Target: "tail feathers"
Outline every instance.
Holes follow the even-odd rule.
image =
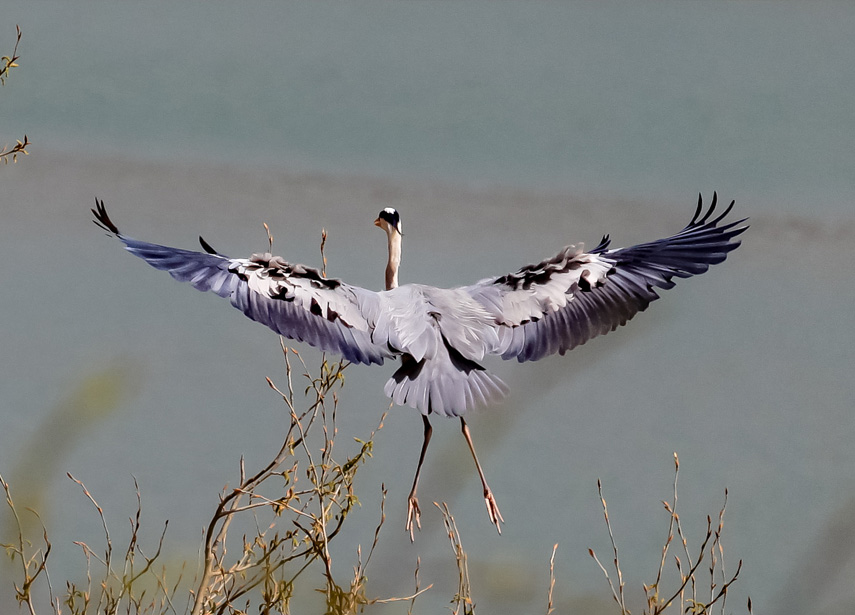
[[[465,358],[446,344],[434,357],[417,361],[408,355],[404,355],[402,364],[385,385],[384,392],[398,405],[406,405],[417,409],[425,415],[433,413],[448,417],[458,417],[475,408],[501,401],[509,391],[507,385],[500,379],[475,362]]]

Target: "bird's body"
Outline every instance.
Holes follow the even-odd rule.
[[[248,259],[232,259],[214,252],[203,240],[204,253],[177,249],[131,239],[119,233],[100,202],[94,212],[97,224],[123,241],[127,250],[179,280],[226,298],[244,314],[284,336],[342,356],[353,363],[382,364],[388,359],[401,358],[401,364],[383,390],[397,404],[416,408],[425,416],[425,438],[422,459],[430,437],[428,415],[461,417],[464,433],[475,455],[463,415],[474,407],[499,401],[508,393],[507,385],[481,365],[488,354],[523,362],[563,353],[625,323],[659,296],[655,289],[671,288],[675,277],[688,277],[705,272],[710,265],[722,262],[740,242],[731,240],[746,229],[739,221],[720,224],[733,206],[711,221],[717,198],[705,214],[700,203],[690,225],[674,236],[628,248],[610,249],[607,236],[589,253],[581,247],[567,246],[554,257],[509,274],[450,290],[417,284],[398,285],[402,233],[398,213],[388,207],[374,222],[387,232],[389,255],[386,271],[386,290],[376,292],[325,277],[315,268],[292,264],[269,254],[256,254]],[[491,517],[498,527],[500,516],[494,502]],[[411,498],[410,527],[413,516],[415,483]],[[486,498],[489,491],[479,467]]]

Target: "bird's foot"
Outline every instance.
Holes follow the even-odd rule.
[[[419,506],[418,499],[414,493],[408,497],[408,508],[407,521],[405,529],[410,535],[411,542],[414,542],[414,521],[416,527],[421,531],[420,516],[421,512]]]
[[[484,495],[485,502],[490,520],[496,527],[499,534],[501,535],[501,527],[500,523],[504,523],[504,520],[499,509],[494,496],[490,488],[485,486]]]

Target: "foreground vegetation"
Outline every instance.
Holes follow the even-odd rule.
[[[129,539],[118,548],[97,500],[79,479],[69,475],[93,507],[102,524],[103,543],[98,547],[79,542],[85,564],[85,583],[54,584],[47,570],[52,545],[42,525],[38,542],[29,540],[21,514],[39,515],[33,511],[18,511],[8,482],[0,480],[16,529],[14,540],[2,545],[17,568],[14,590],[17,600],[32,615],[48,613],[82,615],[119,613],[192,614],[290,613],[296,595],[314,590],[324,594],[327,614],[358,614],[372,605],[399,602],[411,614],[418,598],[434,586],[420,587],[418,566],[414,572],[415,586],[409,596],[373,598],[367,588],[367,572],[385,520],[385,488],[379,496],[379,517],[371,544],[365,552],[358,548],[349,576],[343,580],[335,577],[330,545],[343,532],[349,515],[359,503],[353,483],[359,470],[371,458],[376,430],[358,442],[356,453],[338,458],[336,418],[347,363],[323,361],[314,376],[296,351],[282,344],[285,372],[281,386],[268,379],[269,386],[282,401],[291,421],[279,449],[265,466],[249,472],[240,458],[235,487],[225,487],[205,529],[198,566],[171,571],[159,561],[165,546],[166,523],[156,545],[141,545],[139,488]],[[692,550],[677,510],[678,459],[676,455],[672,500],[663,503],[669,521],[655,580],[642,586],[646,615],[725,612],[728,591],[741,572],[741,560],[732,574],[726,573],[722,538],[726,500],[714,521],[707,516],[707,529],[699,545]],[[458,574],[458,584],[448,601],[454,615],[475,613],[466,552],[450,508],[441,503],[440,510]],[[613,556],[605,565],[592,549],[589,554],[604,573],[619,613],[628,614],[624,574],[601,484],[597,483]],[[554,613],[556,544],[549,562],[549,577],[542,612]],[[292,363],[299,365],[301,375],[295,377]]]

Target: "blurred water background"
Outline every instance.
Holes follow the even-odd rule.
[[[127,255],[91,224],[88,209],[97,195],[129,236],[192,249],[199,233],[223,253],[239,257],[266,247],[262,221],[271,224],[277,254],[317,267],[320,229],[326,227],[331,274],[373,289],[382,286],[385,239],[370,223],[383,206],[400,209],[406,234],[402,280],[449,286],[507,272],[555,253],[565,243],[596,242],[606,231],[621,246],[678,231],[690,218],[698,191],[737,200],[737,214],[752,217],[742,248],[705,276],[681,283],[629,326],[570,353],[534,364],[492,365],[514,389],[506,405],[475,414],[469,424],[507,523],[500,538],[487,521],[474,468],[456,422],[437,420],[420,490],[423,503],[448,500],[462,529],[479,613],[545,612],[549,554],[556,541],[557,612],[614,613],[608,589],[586,548],[609,554],[595,482],[604,482],[633,605],[654,575],[668,520],[660,501],[670,497],[673,451],[680,453],[683,522],[700,539],[706,513],[715,514],[730,489],[724,540],[729,569],[745,560],[728,609],[741,613],[749,593],[759,614],[849,613],[855,576],[855,387],[853,383],[855,275],[855,7],[851,3],[793,2],[402,3],[382,2],[121,3],[5,2],[0,7],[0,54],[12,52],[16,23],[24,30],[19,65],[1,91],[0,138],[7,145],[27,133],[32,154],[0,171],[0,471],[18,494],[41,509],[54,544],[54,581],[82,575],[82,556],[72,540],[99,541],[99,520],[66,471],[87,483],[119,535],[134,509],[134,476],[143,493],[143,520],[154,537],[169,518],[169,561],[195,560],[201,531],[224,483],[235,481],[240,456],[257,465],[277,451],[285,411],[263,380],[283,375],[277,338],[214,296],[204,296]],[[344,562],[371,540],[381,482],[389,488],[388,514],[367,592],[375,596],[408,594],[418,556],[424,585],[435,582],[416,612],[438,612],[456,590],[456,574],[438,513],[428,505],[415,546],[403,534],[406,500],[421,440],[421,422],[412,410],[395,408],[376,438],[375,457],[361,476],[357,530],[339,542]],[[343,440],[367,435],[388,405],[381,388],[392,368],[350,367],[339,421]],[[1,568],[0,606],[13,603],[10,570]],[[396,604],[378,612],[405,612]]]

